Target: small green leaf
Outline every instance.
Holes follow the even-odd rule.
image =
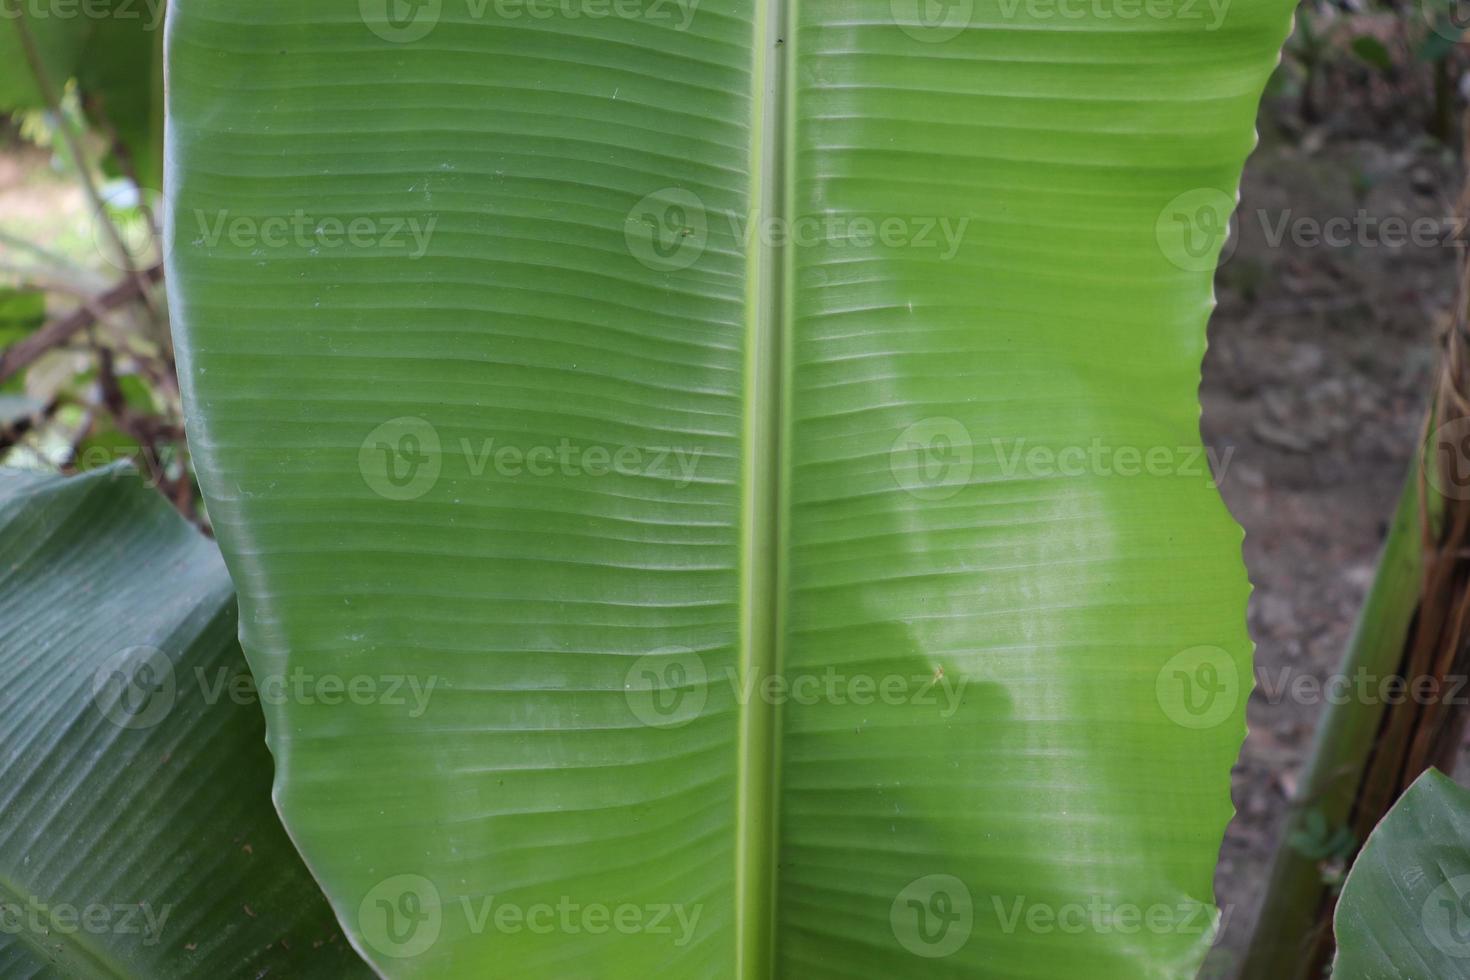
[[[42,291],[14,289],[0,287],[0,348],[8,346],[31,332],[44,322],[46,313],[45,295]]]
[[[1350,45],[1352,51],[1361,60],[1383,71],[1389,71],[1393,65],[1392,58],[1384,44],[1376,38],[1364,35],[1353,39]]]

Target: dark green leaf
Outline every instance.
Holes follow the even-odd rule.
[[[1352,51],[1359,59],[1383,71],[1389,71],[1393,66],[1393,60],[1388,50],[1382,42],[1375,37],[1364,35],[1353,39],[1350,45]]]
[[[287,838],[270,804],[271,760],[264,746],[261,709],[238,679],[249,678],[236,639],[237,618],[230,583],[215,549],[125,467],[71,479],[0,469],[0,763],[0,977],[169,978],[341,977],[366,975]]]
[[[0,287],[0,349],[27,335],[44,323],[46,312],[45,294],[38,290],[23,290]]]
[[[1338,947],[1333,980],[1449,980],[1470,975],[1470,793],[1435,769],[1421,775],[1370,835],[1347,878],[1336,908],[1334,924]]]

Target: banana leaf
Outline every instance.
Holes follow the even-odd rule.
[[[237,618],[230,583],[216,549],[126,468],[112,468],[71,479],[0,468],[0,780],[0,976],[8,980],[39,978],[367,977],[270,807],[271,759],[262,744],[263,718],[236,638]]]
[[[170,290],[190,438],[210,514],[241,599],[241,640],[257,677],[349,678],[359,695],[324,699],[311,689],[266,708],[280,812],[356,946],[391,977],[1182,977],[1197,969],[1219,916],[1210,888],[1251,681],[1239,532],[1221,503],[1199,436],[1197,391],[1212,284],[1260,96],[1291,18],[1286,0],[1074,6],[1027,2],[656,0],[175,0],[168,33]]]
[[[1332,974],[1336,980],[1403,980],[1463,976],[1470,961],[1470,807],[1470,793],[1433,768],[1420,775],[1369,836],[1346,879],[1335,911],[1334,926],[1338,950]]]

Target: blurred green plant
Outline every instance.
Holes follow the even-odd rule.
[[[1422,129],[1442,143],[1455,146],[1456,106],[1468,62],[1462,38],[1469,23],[1458,5],[1464,0],[1404,0],[1400,2],[1368,3],[1357,0],[1304,0],[1298,8],[1295,29],[1285,49],[1284,60],[1268,93],[1295,97],[1299,120],[1309,127],[1323,122],[1331,111],[1353,111],[1352,89],[1394,92],[1394,98],[1383,100],[1398,114],[1404,104],[1423,104]],[[1358,84],[1343,86],[1344,76]]]
[[[135,3],[95,3],[67,18],[44,16],[18,0],[0,2],[0,148],[21,167],[21,187],[0,190],[16,198],[0,223],[0,464],[70,472],[89,471],[127,458],[186,515],[197,519],[200,507],[186,448],[162,277],[163,244],[156,208],[161,177],[161,19],[143,16]]]

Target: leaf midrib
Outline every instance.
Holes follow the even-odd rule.
[[[748,227],[754,228],[746,258],[740,589],[739,691],[758,692],[765,678],[779,673],[785,574],[784,520],[788,402],[789,301],[785,293],[788,254],[761,232],[762,222],[784,218],[788,206],[789,98],[786,83],[791,46],[789,0],[758,0],[755,12],[752,109]],[[754,695],[741,706],[737,759],[735,906],[735,976],[741,980],[765,980],[774,974],[777,768],[779,713],[767,699]]]

